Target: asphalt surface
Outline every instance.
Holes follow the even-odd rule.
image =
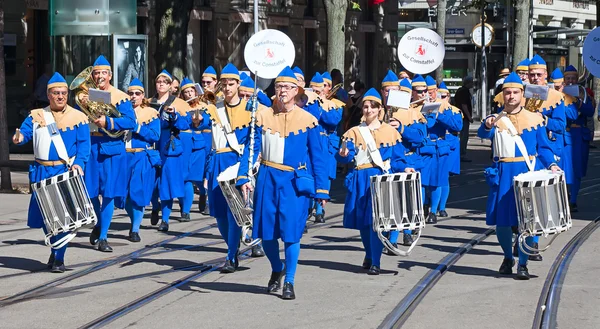
[[[145,218],[141,231],[142,243],[132,243],[126,240],[130,224],[123,211],[116,211],[108,239],[115,252],[111,254],[95,251],[88,241],[90,229],[82,229],[67,251],[66,264],[69,269],[64,275],[46,272],[45,265],[49,254],[40,229],[25,229],[30,194],[0,194],[0,316],[2,328],[82,327],[116,310],[120,311],[102,324],[109,328],[376,328],[423,277],[438,266],[439,262],[462,245],[488,229],[484,217],[487,188],[481,171],[489,164],[489,147],[475,141],[470,147],[470,156],[474,161],[463,165],[463,175],[451,178],[451,193],[447,210],[451,217],[425,228],[421,239],[409,257],[383,256],[381,276],[368,276],[361,266],[364,255],[358,232],[342,228],[343,197],[342,179],[337,180],[333,189],[333,201],[326,206],[327,223],[310,227],[303,239],[295,287],[297,299],[292,301],[281,300],[278,294],[266,294],[265,289],[271,271],[268,259],[242,257],[240,270],[232,274],[220,274],[218,270],[226,251],[213,219],[202,215],[193,206],[192,223],[178,223],[175,219],[180,212],[174,209],[168,234],[160,233]],[[600,196],[600,151],[592,149],[588,173],[584,181],[578,204],[580,212],[573,214],[573,229],[559,236],[544,255],[544,261],[528,263],[532,280],[520,281],[496,273],[504,257],[494,234],[483,240],[450,267],[409,316],[403,328],[531,328],[538,299],[549,269],[559,251],[581,228],[600,215],[597,206]],[[600,230],[596,230],[579,248],[568,267],[560,296],[557,323],[560,328],[600,328],[600,285],[597,279],[600,273]],[[13,173],[16,184],[27,184],[26,173]],[[41,285],[47,287],[28,295],[18,294]],[[123,307],[144,296],[153,296],[127,308]],[[52,281],[83,273],[72,280]],[[180,279],[193,275],[189,282]]]

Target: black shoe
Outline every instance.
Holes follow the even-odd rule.
[[[256,258],[265,256],[265,254],[261,244],[258,244],[252,247],[251,257]]]
[[[89,240],[91,245],[96,245],[98,242],[99,237],[100,233],[100,228],[97,226],[95,226],[90,234]]]
[[[313,222],[318,223],[325,223],[324,215],[322,214],[319,214],[315,215],[315,221]]]
[[[439,214],[439,217],[444,218],[448,217],[448,213],[444,210],[440,210],[438,214]]]
[[[570,208],[570,212],[573,213],[577,213],[578,211],[578,207],[576,203],[570,203],[569,206]]]
[[[47,268],[50,269],[52,268],[55,261],[55,257],[54,252],[51,251],[51,254],[48,260],[47,264]]]
[[[159,210],[152,210],[151,215],[151,219],[150,224],[154,226],[158,224],[159,218]]]
[[[363,269],[368,269],[370,268],[372,264],[372,260],[370,259],[365,258],[363,261],[362,266]]]
[[[527,267],[524,265],[518,265],[517,270],[516,278],[519,280],[529,280],[530,278],[530,276]]]
[[[424,204],[423,207],[424,213],[424,217],[426,217],[427,218],[430,212],[429,206],[430,207],[428,204]]]
[[[108,244],[107,240],[105,239],[100,239],[98,242],[98,250],[102,252],[112,252],[113,250]]]
[[[234,261],[228,260],[226,260],[226,261],[222,268],[221,267],[220,273],[228,274],[229,273],[233,273],[236,271],[236,267]]]
[[[289,283],[290,282],[285,282],[283,288],[282,295],[282,299],[287,300],[294,300],[295,298],[295,294],[293,284]]]
[[[161,221],[161,223],[158,228],[157,230],[161,232],[168,232],[169,228],[169,224],[163,221]]]
[[[426,223],[429,224],[437,224],[437,216],[433,213],[429,213],[429,214],[426,219]]]
[[[207,203],[207,195],[200,195],[199,198],[198,206],[199,210],[201,213],[206,209]]]
[[[412,245],[414,241],[412,237],[412,234],[406,233],[404,233],[403,236],[403,245],[406,246],[410,246]]]
[[[129,238],[128,240],[132,242],[140,242],[141,240],[141,238],[138,232],[130,232],[129,234]]]
[[[367,274],[370,275],[379,275],[380,273],[380,267],[373,265],[372,265],[368,271]]]
[[[272,293],[278,291],[281,287],[281,281],[285,273],[285,264],[280,272],[272,272],[271,276],[268,283],[267,290],[268,293]]]
[[[54,261],[53,266],[52,264],[51,269],[50,271],[53,273],[64,273],[66,269],[63,261]]]
[[[204,215],[209,216],[210,214],[209,200],[207,198],[206,203],[204,210],[201,213]]]
[[[515,261],[514,259],[510,259],[504,258],[504,259],[499,269],[499,274],[508,275],[513,274],[512,266],[513,267],[515,263]]]
[[[396,256],[396,254],[395,254],[390,250],[388,248],[384,247],[382,253],[387,255],[390,256]],[[398,247],[397,243],[393,243],[392,245],[396,248]]]
[[[532,255],[531,255],[527,258],[532,261],[542,261],[543,259],[543,258],[539,252],[533,252]],[[532,244],[532,248],[537,249],[538,249],[538,243],[533,242]]]
[[[181,213],[181,217],[178,220],[178,221],[183,222],[187,222],[191,221],[190,214],[188,213]]]

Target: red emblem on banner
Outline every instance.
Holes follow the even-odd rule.
[[[422,45],[424,44],[418,44],[415,54],[419,56],[425,56],[426,54],[426,48]]]
[[[267,48],[266,51],[266,58],[273,58],[275,55],[272,49],[271,48]]]

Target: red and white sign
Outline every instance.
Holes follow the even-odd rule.
[[[398,56],[402,66],[411,72],[417,74],[426,74],[433,71],[442,64],[445,54],[444,40],[434,31],[426,28],[418,28],[410,31],[402,37],[398,45]]]

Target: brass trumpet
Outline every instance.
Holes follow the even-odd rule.
[[[527,110],[531,112],[538,112],[544,101],[544,100],[539,99],[539,95],[533,94],[535,95],[531,98],[526,99],[525,108]]]
[[[342,87],[343,83],[339,83],[332,87],[332,88],[329,93],[328,93],[326,98],[329,100],[330,100],[336,95],[338,90]]]
[[[68,88],[75,91],[75,101],[83,113],[87,115],[90,121],[94,121],[103,116],[117,118],[121,117],[121,113],[117,110],[115,106],[111,104],[107,104],[89,100],[84,105],[81,100],[84,95],[89,95],[89,88],[97,89],[97,86],[92,77],[93,66],[89,66],[77,75]],[[126,134],[126,131],[110,131],[104,128],[100,128],[104,133],[113,138],[120,138]]]
[[[203,94],[199,96],[200,100],[201,101],[207,104],[211,103],[212,104],[216,104],[219,99],[220,98],[216,96],[221,92],[222,88],[222,84],[220,80],[215,87],[214,91],[205,90]]]

